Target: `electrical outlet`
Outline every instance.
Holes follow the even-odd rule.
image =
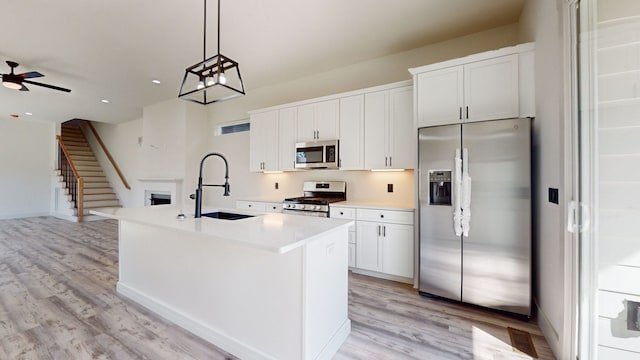
[[[275,186],[274,186],[277,191],[279,188],[279,183],[277,182],[275,182]]]
[[[550,203],[559,204],[559,200],[558,189],[556,188],[549,188],[548,191],[548,200]]]
[[[627,329],[633,331],[640,331],[640,302],[631,301],[626,299],[627,317]]]
[[[393,184],[387,184],[387,192],[392,193],[394,191],[393,188]]]

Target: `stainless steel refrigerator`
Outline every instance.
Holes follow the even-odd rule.
[[[511,119],[419,128],[419,211],[420,263],[419,292],[528,316],[531,311],[531,169],[530,118]]]

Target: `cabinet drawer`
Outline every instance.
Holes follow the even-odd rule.
[[[265,210],[266,212],[281,213],[282,211],[282,203],[265,203]]]
[[[247,210],[262,211],[266,211],[266,203],[262,202],[245,201],[239,200],[240,201],[236,201],[236,208],[238,209]]]
[[[355,220],[356,218],[356,208],[330,207],[330,217],[332,218],[345,219]]]
[[[414,220],[413,212],[409,211],[386,210],[374,209],[357,209],[357,221],[374,221],[378,222],[387,223],[403,224],[412,225]]]

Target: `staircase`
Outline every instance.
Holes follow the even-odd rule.
[[[107,179],[81,129],[78,125],[62,124],[61,135],[63,141],[70,155],[72,161],[80,176],[84,181],[84,221],[100,219],[101,218],[89,214],[90,209],[105,207],[121,207],[120,201]],[[72,217],[71,221],[78,221],[77,209],[73,203],[69,189],[58,170],[59,179],[61,183],[62,195],[68,203],[68,209],[58,209],[61,213]],[[66,208],[66,206],[59,206]]]

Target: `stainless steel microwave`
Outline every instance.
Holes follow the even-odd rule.
[[[339,159],[338,155],[339,147],[339,140],[332,140],[330,141],[326,141],[306,142],[296,143],[295,148],[296,157],[295,158],[295,168],[301,168],[305,169],[320,168],[334,169],[339,167]]]

